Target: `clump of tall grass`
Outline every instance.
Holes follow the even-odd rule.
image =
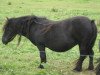
[[[51,12],[58,12],[58,9],[54,8],[53,9],[52,7]]]
[[[8,2],[8,5],[12,5],[12,3],[10,2]]]

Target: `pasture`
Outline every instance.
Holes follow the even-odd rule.
[[[66,52],[62,53],[53,52],[47,48],[46,50],[47,58],[47,63],[43,65],[45,65],[45,69],[38,69],[37,66],[39,65],[40,61],[38,49],[27,39],[24,37],[22,37],[22,40],[19,46],[17,48],[18,36],[11,42],[6,46],[2,44],[2,32],[3,34],[2,28],[5,22],[7,16],[8,17],[15,17],[27,15],[31,15],[44,16],[52,20],[60,20],[71,17],[81,15],[89,17],[90,19],[94,19],[97,25],[98,31],[99,32],[100,32],[100,0],[0,0],[0,41],[0,75],[95,75],[95,71],[87,71],[86,68],[88,67],[88,63],[87,59],[84,61],[83,70],[82,72],[73,72],[73,68],[74,68],[78,58],[79,58],[79,51],[78,46],[76,46],[70,50]],[[100,38],[100,33],[98,33],[97,39],[95,44],[94,49],[95,54],[94,56],[94,60],[95,68],[97,64],[96,62],[100,55],[98,47],[98,42]]]

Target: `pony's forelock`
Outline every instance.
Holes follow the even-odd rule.
[[[3,27],[2,29],[4,32],[7,27],[8,25],[8,20],[5,21],[7,22],[5,22]]]

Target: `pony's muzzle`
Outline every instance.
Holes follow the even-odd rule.
[[[8,42],[6,38],[2,38],[2,43],[6,45]]]

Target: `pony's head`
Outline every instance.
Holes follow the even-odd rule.
[[[2,40],[3,44],[7,44],[9,42],[13,40],[17,33],[16,27],[15,27],[13,19],[9,19],[7,18],[6,22],[3,28],[4,34],[3,32]]]

